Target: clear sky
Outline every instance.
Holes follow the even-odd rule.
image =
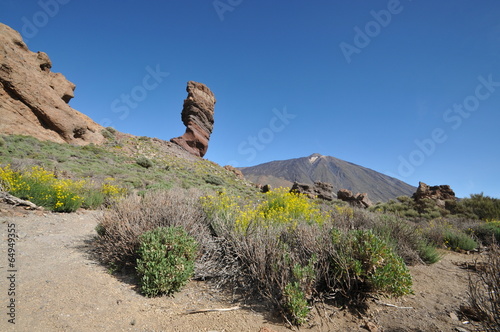
[[[216,95],[215,123],[206,158],[222,165],[249,166],[275,160],[303,157],[315,153],[333,156],[398,178],[417,187],[419,180],[431,185],[449,184],[461,198],[479,192],[500,198],[500,2],[496,0],[384,0],[380,1],[328,0],[292,0],[280,1],[258,0],[108,1],[84,0],[1,0],[0,21],[21,32],[31,50],[47,52],[53,63],[53,71],[62,73],[77,86],[71,106],[102,124],[132,134],[169,139],[183,134],[185,129],[180,118],[187,80],[205,83]]]

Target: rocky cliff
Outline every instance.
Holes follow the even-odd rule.
[[[18,134],[32,136],[42,140],[48,140],[61,143],[65,142],[80,145],[91,143],[100,144],[104,139],[101,133],[102,127],[83,114],[70,107],[68,103],[74,96],[75,85],[67,80],[62,74],[51,72],[52,64],[48,55],[42,52],[35,53],[30,51],[19,33],[0,22],[0,134]]]

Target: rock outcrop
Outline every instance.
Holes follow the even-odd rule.
[[[334,199],[333,189],[333,185],[329,183],[315,182],[313,185],[295,182],[292,187],[290,191],[297,193],[304,194],[311,198],[317,198],[330,201]]]
[[[430,199],[436,202],[439,207],[445,207],[445,201],[450,200],[457,200],[454,192],[449,185],[443,185],[429,186],[423,182],[419,182],[419,185],[416,192],[413,194],[412,198],[417,202],[421,201],[424,199]]]
[[[358,193],[354,195],[352,192],[346,189],[340,189],[337,194],[337,198],[343,201],[345,201],[356,207],[363,208],[367,208],[373,205],[373,204],[368,197],[368,193]]]
[[[244,180],[244,176],[242,172],[238,169],[230,165],[227,165],[223,167],[223,168],[233,173],[236,177],[237,178],[241,180]]]
[[[214,119],[214,111],[216,100],[214,94],[205,84],[189,81],[187,87],[188,96],[184,101],[183,109],[181,115],[182,120],[187,129],[183,136],[175,138],[171,138],[171,142],[175,143],[182,147],[194,155],[202,157],[206,154],[208,147],[208,143],[213,129]]]
[[[51,72],[52,63],[48,55],[42,52],[35,53],[30,51],[19,33],[0,22],[0,134],[19,134],[32,136],[42,140],[48,140],[60,143],[68,143],[80,145],[91,143],[99,144],[105,140],[100,132],[103,128],[88,117],[70,107],[68,103],[74,96],[75,85],[67,80],[62,74]]]

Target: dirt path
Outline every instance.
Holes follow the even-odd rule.
[[[60,214],[25,211],[5,205],[0,205],[1,244],[0,249],[0,294],[1,306],[0,331],[220,331],[277,331],[290,331],[282,321],[270,310],[233,302],[221,293],[210,289],[202,282],[192,282],[180,293],[174,297],[146,298],[140,295],[134,286],[109,274],[106,269],[88,257],[88,241],[95,233],[97,211],[68,214]],[[366,318],[359,318],[345,311],[328,307],[316,309],[316,316],[310,325],[299,329],[307,331],[368,331],[368,321],[382,331],[472,331],[476,328],[470,324],[463,324],[457,312],[461,303],[466,303],[467,272],[453,263],[475,259],[471,256],[450,253],[442,261],[432,266],[418,266],[411,269],[414,280],[415,295],[399,299],[383,299],[382,302],[412,309],[390,307],[380,303],[371,303]],[[15,280],[7,279],[11,274],[8,259],[8,232],[14,229],[17,236],[15,244]],[[231,308],[235,306],[243,307],[233,311],[186,314],[191,309]],[[15,299],[15,324],[9,323],[8,308],[10,298]],[[15,286],[15,296],[8,296],[10,286]]]

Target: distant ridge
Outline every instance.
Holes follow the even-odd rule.
[[[246,179],[254,183],[263,184],[270,184],[274,187],[285,186],[291,186],[293,182],[307,183],[311,184],[316,181],[326,182],[333,184],[335,193],[341,188],[350,190],[354,192],[367,193],[370,199],[374,202],[384,202],[402,195],[410,196],[415,192],[417,188],[397,179],[358,165],[336,158],[315,153],[307,157],[298,158],[286,160],[274,161],[250,167],[244,167],[240,168]]]

